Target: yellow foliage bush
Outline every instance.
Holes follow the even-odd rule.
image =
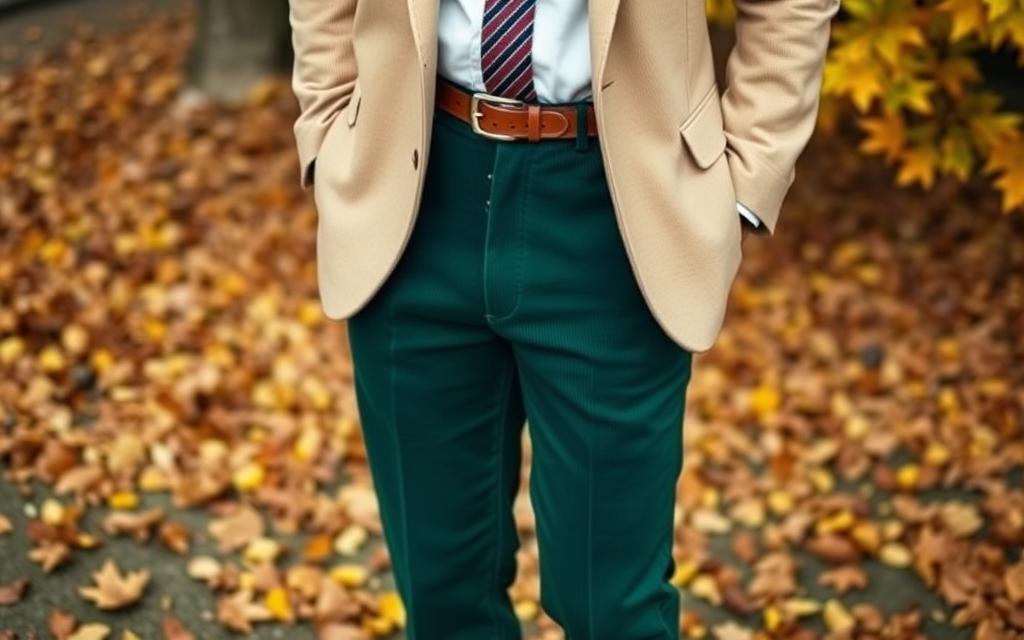
[[[978,174],[989,177],[1002,195],[1003,211],[1024,209],[1024,123],[1023,115],[1003,107],[1004,98],[985,81],[977,56],[987,50],[1015,54],[1018,67],[1024,67],[1024,0],[843,0],[842,9],[833,24],[832,43],[826,64],[819,126],[830,131],[845,117],[852,117],[864,135],[858,149],[867,154],[880,155],[897,167],[896,182],[931,187],[940,176],[950,176],[962,182]],[[731,0],[707,0],[708,15],[713,23],[728,24],[735,20],[736,9]],[[1024,93],[1024,71],[1015,83]]]

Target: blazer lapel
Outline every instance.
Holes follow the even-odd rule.
[[[436,68],[437,34],[438,13],[440,0],[407,0],[407,7],[416,48],[422,63],[429,68]]]
[[[599,91],[603,81],[603,74],[608,53],[611,36],[621,0],[589,0],[588,14],[593,84],[595,95]]]

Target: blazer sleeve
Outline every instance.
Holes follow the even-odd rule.
[[[300,113],[294,125],[294,130],[300,165],[300,185],[307,190],[313,183],[313,165],[324,137],[333,119],[347,104],[353,92],[357,71],[352,39],[353,22],[357,0],[289,0],[289,15],[294,53],[292,87],[299,104]]]
[[[729,166],[738,200],[757,213],[769,233],[773,235],[783,200],[795,177],[794,166],[813,132],[818,110],[823,69],[830,33],[830,24],[840,5],[840,0],[736,0],[736,42],[727,60],[722,105]]]

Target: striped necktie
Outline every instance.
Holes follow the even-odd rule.
[[[481,68],[487,92],[492,95],[514,98],[529,102],[535,101],[537,97],[534,82],[532,64],[532,50],[536,0],[486,0],[481,35]]]

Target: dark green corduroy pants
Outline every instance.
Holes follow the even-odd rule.
[[[682,413],[692,354],[672,342],[649,313],[633,276],[618,232],[597,141],[496,142],[476,135],[462,122],[437,110],[422,205],[406,250],[382,288],[348,323],[362,427],[398,589],[407,611],[406,637],[412,640],[480,640],[521,638],[507,592],[516,572],[517,533],[511,509],[520,478],[522,428],[527,418],[533,453],[529,490],[536,521],[541,567],[541,604],[573,640],[655,640],[678,638],[679,592],[671,585],[674,491],[682,459]]]

